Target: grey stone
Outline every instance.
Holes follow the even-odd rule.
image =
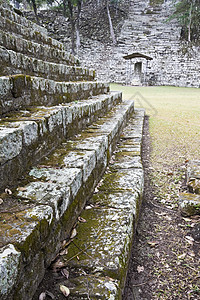
[[[47,182],[57,183],[58,185],[65,186],[69,186],[71,190],[73,198],[74,197],[75,197],[82,184],[82,179],[83,175],[81,170],[77,168],[64,168],[60,169],[46,168],[47,169],[43,168],[37,169],[39,168],[34,168],[30,171],[29,175],[35,178],[44,180]]]
[[[70,290],[70,295],[74,300],[83,299],[88,299],[88,294],[91,299],[97,299],[112,300],[119,299],[119,281],[117,280],[112,280],[107,277],[98,277],[98,278],[91,275],[83,276],[82,277],[81,275],[76,278],[71,279],[70,282],[73,286]]]
[[[180,210],[182,215],[186,216],[199,215],[200,213],[200,195],[198,195],[190,193],[180,193],[179,196],[179,204]]]
[[[143,189],[143,170],[141,169],[121,169],[117,172],[115,172],[108,174],[104,175],[104,180],[102,184],[99,188],[100,191],[110,191],[115,192],[124,191],[137,192],[141,193]]]
[[[66,210],[70,202],[70,189],[68,186],[64,187],[64,186],[53,183],[43,182],[41,182],[37,181],[39,182],[35,182],[28,184],[25,188],[26,190],[22,192],[23,191],[18,191],[18,196],[22,198],[27,199],[34,201],[39,204],[39,203],[49,205],[53,208],[56,219],[59,220],[60,218]]]
[[[95,151],[89,151],[81,150],[83,151],[78,151],[70,152],[69,155],[65,156],[64,159],[64,163],[66,167],[72,168],[81,168],[83,171],[83,181],[86,182],[89,176],[90,176],[96,165],[96,160]]]
[[[15,284],[16,284],[16,279],[18,274],[18,270],[20,263],[21,253],[15,249],[15,248],[12,244],[8,244],[8,245],[0,249],[0,294],[2,298],[3,299],[4,299],[4,295],[8,294],[13,289]]]
[[[4,76],[3,76],[1,77],[0,78],[0,99],[8,95],[10,92],[12,88],[12,86],[9,78]]]
[[[2,164],[9,160],[10,160],[15,157],[21,152],[22,148],[22,130],[20,129],[10,128],[6,128],[1,126],[0,129],[0,163]]]

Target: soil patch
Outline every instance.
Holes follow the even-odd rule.
[[[191,218],[183,218],[180,214],[178,207],[178,191],[185,189],[185,171],[183,166],[178,165],[164,166],[164,162],[160,164],[159,169],[153,167],[150,159],[151,149],[151,142],[149,132],[149,126],[148,117],[146,117],[144,129],[143,150],[143,164],[145,175],[145,185],[143,203],[140,219],[137,230],[137,236],[133,245],[126,285],[123,300],[140,300],[163,299],[173,300],[180,299],[200,299],[200,270],[199,266],[200,256],[200,250],[199,227],[200,221],[199,216]]]

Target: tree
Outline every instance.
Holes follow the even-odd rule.
[[[25,0],[26,3],[32,8],[33,8],[33,9],[37,23],[39,24],[39,19],[37,11],[40,6],[45,3],[50,3],[48,2],[52,0]],[[24,2],[21,0],[16,0],[14,1],[14,5],[18,10],[19,8],[20,3]]]
[[[76,34],[76,54],[78,54],[80,46],[80,18],[82,6],[82,0],[63,0],[63,13],[64,17],[67,17],[68,14],[69,18],[69,19],[71,27],[71,37],[72,49],[72,53],[75,54],[75,32]]]
[[[181,34],[182,38],[186,39],[189,42],[194,41],[192,42],[196,42],[200,40],[200,0],[182,0],[175,4],[175,11],[169,19],[177,19],[180,24],[182,27]]]
[[[116,40],[114,31],[111,17],[110,13],[109,4],[109,0],[106,0],[106,7],[108,19],[109,23],[110,33],[111,38],[114,45],[116,44]]]

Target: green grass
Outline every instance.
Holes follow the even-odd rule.
[[[123,99],[135,99],[135,107],[144,107],[146,111],[146,114],[150,116],[149,122],[150,126],[150,132],[153,146],[151,158],[153,163],[153,167],[158,168],[164,167],[165,165],[172,168],[182,164],[187,160],[194,159],[200,159],[200,89],[194,88],[184,88],[167,86],[155,87],[138,87],[124,86],[116,84],[111,84],[111,90],[123,91]]]

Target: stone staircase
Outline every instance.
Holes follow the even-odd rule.
[[[141,145],[144,114],[143,110],[134,110],[134,101],[122,101],[122,95],[118,92],[111,92],[107,83],[95,81],[95,71],[82,68],[78,59],[69,54],[61,43],[48,37],[45,30],[13,12],[10,7],[0,1],[0,55],[1,59],[0,74],[0,209],[0,300],[28,300],[32,299],[48,267],[55,258],[64,247],[67,256],[62,258],[68,263],[63,266],[80,270],[79,275],[69,277],[70,299],[87,299],[88,292],[91,299],[121,299],[126,276],[131,245],[138,218],[143,186],[143,174],[141,160]],[[79,249],[90,250],[86,258],[81,256],[78,263],[72,259],[75,252],[73,246],[78,236]],[[79,234],[74,239],[72,235],[80,213],[88,221],[78,225]],[[92,288],[85,289],[88,280],[92,282]],[[83,210],[89,200],[91,210]],[[56,299],[63,299],[60,293]],[[98,227],[97,239],[95,234]],[[87,276],[83,275],[87,269]],[[88,261],[89,256],[94,258]],[[68,245],[68,240],[73,242]]]
[[[134,78],[134,63],[138,61],[133,58],[131,68],[132,72],[127,72],[127,64],[123,57],[138,52],[154,58],[148,64],[145,74],[145,84],[152,85],[165,85],[195,87],[199,88],[200,76],[200,70],[199,66],[200,54],[199,47],[185,41],[181,40],[181,25],[175,20],[167,21],[174,10],[174,0],[159,1],[139,0],[131,0],[130,4],[128,17],[121,26],[120,32],[116,34],[117,44],[114,46],[105,44],[103,39],[95,40],[90,39],[82,33],[81,40],[82,46],[79,53],[82,63],[88,66],[95,67],[98,79],[106,78],[110,82],[116,82],[124,84],[140,84],[142,83]],[[55,34],[62,32],[59,27]],[[139,60],[145,66],[145,60]],[[68,47],[68,40],[65,45]],[[128,69],[130,70],[130,64]],[[63,42],[65,43],[64,37]]]

